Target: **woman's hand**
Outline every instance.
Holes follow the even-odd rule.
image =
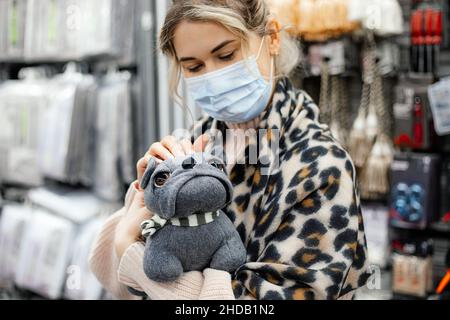
[[[142,241],[141,235],[141,231],[140,226],[143,221],[150,219],[152,215],[150,211],[146,207],[144,201],[144,193],[141,191],[137,191],[127,211],[116,226],[115,233],[114,244],[117,256],[120,260],[123,254],[129,246],[138,241]]]
[[[148,163],[150,157],[154,157],[157,162],[161,162],[170,158],[187,155],[196,152],[202,152],[207,144],[208,139],[207,135],[203,134],[197,138],[193,145],[188,139],[184,139],[179,141],[173,136],[167,136],[163,138],[160,142],[154,142],[146,153],[137,163],[137,173],[138,185],[140,189],[141,180],[145,171],[147,167]]]
[[[159,142],[153,144],[142,158],[137,163],[137,180],[136,188],[138,189],[128,210],[117,225],[115,233],[115,249],[118,257],[121,258],[126,249],[135,242],[142,241],[140,225],[144,220],[151,218],[152,214],[146,207],[144,201],[144,194],[140,187],[141,180],[147,167],[149,158],[154,157],[157,161],[161,162],[167,159],[177,156],[182,156],[196,152],[203,152],[209,138],[205,135],[200,135],[193,144],[187,139],[179,141],[174,136],[166,136]]]

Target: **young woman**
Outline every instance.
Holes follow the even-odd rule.
[[[206,114],[195,127],[196,132],[203,133],[210,129],[252,129],[263,133],[263,140],[272,141],[278,139],[277,164],[248,161],[249,141],[235,154],[225,154],[227,159],[244,155],[245,162],[227,162],[228,174],[234,186],[233,201],[225,210],[237,229],[247,250],[247,261],[233,273],[208,268],[202,271],[187,271],[176,281],[165,283],[152,282],[145,276],[142,265],[144,244],[141,237],[140,223],[152,215],[145,207],[139,182],[145,170],[149,156],[161,160],[202,150],[209,140],[202,134],[193,144],[188,139],[179,141],[170,135],[153,144],[147,153],[137,164],[137,179],[128,190],[123,208],[110,217],[104,225],[93,247],[90,259],[91,268],[101,283],[117,298],[129,299],[140,298],[129,293],[128,287],[145,294],[151,299],[342,299],[351,298],[355,289],[365,284],[367,259],[364,229],[355,179],[355,169],[347,153],[332,136],[327,126],[318,122],[318,108],[306,93],[293,87],[287,76],[298,62],[299,52],[294,40],[286,36],[272,17],[264,0],[233,1],[221,0],[184,0],[174,2],[169,9],[160,36],[160,48],[173,62],[172,88],[176,88],[179,80],[185,81],[189,94]]]

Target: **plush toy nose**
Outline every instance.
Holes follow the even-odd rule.
[[[197,176],[183,185],[178,192],[176,203],[176,216],[184,216],[198,212],[211,212],[223,208],[227,201],[227,196],[228,192],[222,182],[217,178],[209,176]]]
[[[193,157],[189,157],[185,159],[182,163],[182,168],[186,170],[187,169],[192,169],[196,164],[196,162],[194,158]]]

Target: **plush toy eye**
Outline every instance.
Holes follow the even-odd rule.
[[[155,187],[162,187],[169,178],[170,176],[171,175],[167,172],[160,172],[156,174],[154,182]]]
[[[216,168],[222,171],[224,171],[225,167],[224,169],[224,164],[215,160],[213,160],[210,162],[210,166],[211,165]]]

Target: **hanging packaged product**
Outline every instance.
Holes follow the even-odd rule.
[[[442,160],[441,175],[441,197],[439,213],[439,222],[446,226],[450,229],[450,156],[446,155]]]
[[[410,52],[411,71],[421,73],[429,73],[436,74],[439,63],[439,59],[440,47],[442,42],[443,24],[443,14],[441,6],[435,3],[427,3],[423,2],[418,4],[416,8],[412,11],[410,20],[411,40],[411,54]]]
[[[23,58],[24,51],[26,16],[27,9],[26,6],[26,2],[22,0],[3,0],[0,5],[0,28],[0,59],[13,60]]]
[[[28,194],[28,200],[34,211],[45,210],[55,219],[50,219],[49,223],[54,222],[56,228],[68,228],[73,231],[73,236],[68,243],[61,244],[61,247],[51,249],[56,256],[52,258],[54,262],[51,267],[47,265],[45,270],[53,267],[57,276],[51,284],[49,279],[44,280],[51,289],[45,289],[46,296],[60,296],[63,288],[58,286],[64,280],[64,297],[71,299],[100,299],[102,288],[98,281],[89,269],[88,260],[91,247],[98,232],[104,222],[104,218],[119,209],[121,204],[105,203],[101,201],[91,192],[74,188],[57,186],[59,187],[51,187],[31,189]],[[50,239],[40,235],[33,240],[38,248],[49,246]],[[36,287],[39,282],[24,285],[36,291]],[[27,239],[28,235],[21,237]],[[32,235],[36,231],[31,230]],[[65,249],[70,250],[67,254]],[[37,292],[42,294],[42,290]]]
[[[67,278],[64,289],[64,297],[68,299],[77,300],[97,300],[101,298],[103,289],[101,285],[90,269],[89,262],[89,256],[92,245],[105,220],[104,218],[96,218],[83,226],[78,230],[76,238],[73,245],[70,264],[67,270]]]
[[[395,102],[393,107],[395,127],[394,128],[394,142],[398,147],[407,148],[415,150],[428,150],[433,149],[436,145],[436,134],[433,123],[433,115],[431,110],[427,92],[429,85],[433,83],[433,77],[429,75],[409,74],[407,77],[401,78],[395,89]]]
[[[432,244],[429,242],[421,242],[423,243],[413,244],[409,243],[400,245],[403,249],[400,253],[394,244],[395,253],[392,256],[392,291],[397,294],[420,297],[425,298],[433,289],[433,279],[432,254]]]
[[[2,165],[0,168],[0,179],[4,183],[18,184],[28,186],[37,186],[42,184],[42,175],[37,164],[38,160],[38,155],[37,153],[39,132],[44,124],[41,120],[42,113],[47,103],[45,92],[45,81],[35,70],[27,69],[23,80],[11,80],[3,83],[0,87],[0,112],[2,115],[0,118],[0,150],[0,162]]]
[[[387,207],[380,204],[366,204],[362,207],[368,250],[368,257],[370,264],[374,264],[384,268],[387,266],[390,254],[389,247],[389,211]]]
[[[19,287],[27,289],[37,293],[47,298],[56,299],[61,297],[64,281],[66,277],[67,267],[74,238],[74,225],[66,219],[60,218],[42,209],[33,208],[32,217],[27,231],[21,240],[22,242],[19,259],[17,266],[16,283]]]
[[[85,75],[76,71],[75,65],[69,64],[65,72],[52,78],[47,84],[48,105],[42,115],[45,125],[39,133],[39,164],[41,172],[47,177],[60,181],[74,184],[84,182],[81,166],[88,161],[90,152],[88,142],[92,137],[86,136],[94,120],[86,117],[93,106],[89,102],[89,89],[95,86],[94,79],[91,75]]]
[[[391,166],[391,193],[389,201],[390,205],[390,224],[401,228],[418,229],[424,229],[437,219],[437,214],[439,209],[440,173],[441,160],[438,155],[414,153],[400,153],[395,155],[394,160]]]
[[[373,31],[377,36],[390,36],[403,34],[403,14],[399,2],[396,0],[350,0],[348,6],[348,18],[352,23],[359,22],[365,28]]]
[[[390,40],[380,40],[377,44],[377,55],[378,61],[379,71],[382,76],[390,76],[395,74],[398,72],[400,65],[400,50],[398,44]]]
[[[64,55],[63,47],[64,25],[65,1],[49,0],[26,0],[27,10],[25,44],[25,57],[29,59],[53,59],[61,57],[61,53]]]
[[[131,127],[131,107],[130,85],[131,75],[127,72],[120,72],[110,71],[103,79],[98,90],[97,99],[97,110],[95,128],[96,143],[95,160],[95,171],[96,175],[94,183],[94,189],[97,195],[106,200],[113,201],[119,201],[122,197],[124,184],[131,183],[135,178],[133,159],[134,151]]]
[[[77,60],[92,56],[102,55],[117,58],[120,64],[131,65],[135,62],[135,45],[134,32],[136,24],[136,0],[99,0],[95,1],[85,0],[2,0],[0,4],[0,60],[2,60],[55,61]]]
[[[112,42],[113,54],[120,57],[118,64],[121,65],[132,65],[136,60],[136,53],[137,51],[135,37],[134,38],[135,33],[137,2],[136,0],[113,0],[112,15],[112,29],[111,34],[113,38]]]
[[[23,239],[29,225],[32,215],[31,207],[17,204],[7,204],[2,209],[0,217],[0,256],[2,257],[0,260],[0,283],[4,284],[4,286],[11,286],[16,279],[17,267],[19,260],[19,256],[23,243]]]
[[[59,186],[58,188],[52,188],[48,187],[31,189],[28,194],[29,201],[33,204],[46,209],[62,217],[79,225],[86,223],[100,213],[104,205],[93,193],[85,190],[79,190],[72,188]]]
[[[311,44],[308,48],[308,52],[305,68],[308,75],[315,76],[319,76],[321,73],[322,64],[324,61],[327,63],[330,75],[341,75],[355,71],[359,68],[358,64],[359,54],[358,50],[354,42],[352,42],[350,38],[346,37],[338,40],[329,41],[325,43]]]
[[[308,41],[325,41],[331,38],[339,37],[344,34],[350,33],[358,29],[361,24],[357,21],[352,21],[348,20],[349,0],[284,0],[280,1],[276,0],[272,0],[268,2],[271,10],[283,25],[294,27],[287,29],[293,34],[301,37]]]
[[[450,78],[445,78],[434,84],[429,86],[428,91],[428,96],[432,112],[434,123],[434,127],[438,135],[450,135]]]
[[[438,289],[441,282],[443,286],[445,284],[442,281],[446,276],[450,270],[450,240],[443,238],[433,238],[433,280],[434,288]]]
[[[0,1],[0,60],[4,59],[6,58],[7,48],[8,39],[7,34],[7,30],[8,30],[7,26],[8,18],[7,20],[8,14],[7,5],[8,5],[7,1]]]

